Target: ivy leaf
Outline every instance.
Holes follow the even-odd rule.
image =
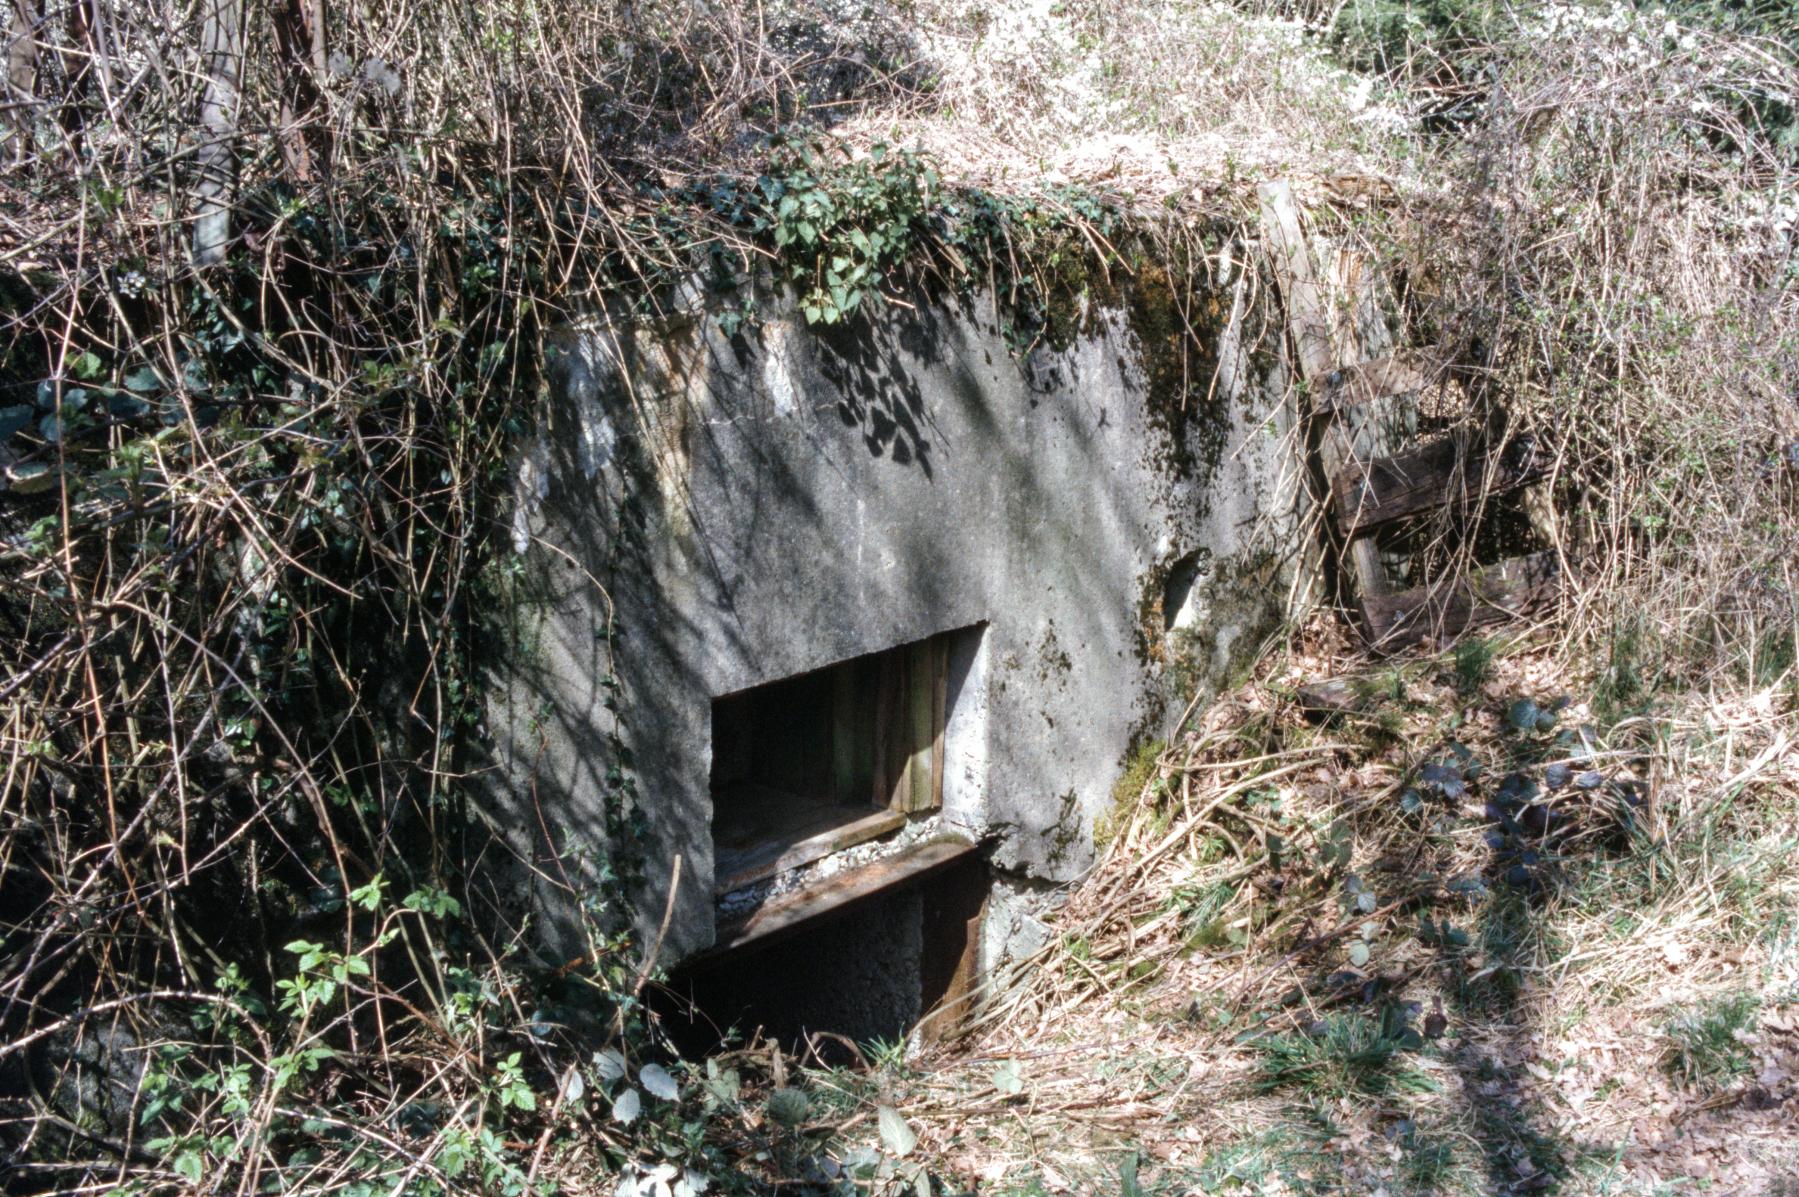
[[[1368,964],[1371,954],[1368,944],[1359,940],[1351,943],[1348,949],[1348,958],[1351,965],[1359,969],[1364,967]]]
[[[767,1106],[769,1115],[776,1123],[789,1128],[796,1127],[804,1122],[809,1112],[809,1100],[805,1091],[787,1087],[775,1089],[769,1096]]]
[[[0,441],[4,441],[31,422],[34,412],[32,407],[27,405],[17,405],[0,408]]]
[[[877,1120],[882,1141],[889,1151],[900,1158],[910,1153],[917,1145],[917,1136],[898,1112],[889,1106],[880,1106],[877,1110]]]
[[[124,376],[122,381],[125,388],[142,393],[150,393],[160,390],[163,384],[159,374],[153,368],[143,367]]]
[[[17,494],[31,494],[40,493],[49,489],[57,482],[58,471],[48,464],[39,462],[13,467],[10,472],[10,492]]]
[[[991,1082],[996,1090],[1004,1094],[1011,1095],[1019,1094],[1025,1088],[1021,1069],[1016,1059],[1008,1059],[1001,1064],[992,1075]]]
[[[1445,798],[1454,801],[1466,794],[1466,786],[1461,772],[1453,767],[1437,763],[1427,763],[1420,770],[1419,776],[1422,783],[1439,791]]]
[[[191,1184],[199,1184],[203,1170],[203,1159],[197,1151],[183,1151],[172,1163],[172,1170]]]
[[[612,1113],[614,1120],[627,1126],[637,1119],[641,1112],[642,1099],[636,1089],[627,1087],[613,1100]]]
[[[598,1076],[605,1082],[617,1081],[626,1075],[627,1067],[624,1057],[617,1049],[607,1048],[593,1054],[592,1061]]]
[[[1521,698],[1512,703],[1507,712],[1507,720],[1514,729],[1520,731],[1531,731],[1535,729],[1540,709],[1535,702],[1527,698]]]
[[[654,1063],[643,1065],[639,1072],[638,1079],[640,1084],[653,1096],[665,1101],[676,1101],[679,1094],[677,1082],[664,1068]]]
[[[712,1103],[723,1105],[734,1105],[741,1099],[741,1083],[739,1075],[735,1069],[720,1069],[715,1060],[707,1059],[707,1077],[705,1086]]]

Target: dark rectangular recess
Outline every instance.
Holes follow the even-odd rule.
[[[715,699],[712,705],[712,796],[715,891],[721,894],[885,834],[904,824],[908,815],[941,807],[944,729],[953,688],[952,667],[965,667],[971,653],[955,650],[960,637],[980,637],[978,626],[939,635]]]

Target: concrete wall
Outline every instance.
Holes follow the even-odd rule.
[[[995,866],[1033,879],[1070,880],[1093,860],[1092,831],[1136,742],[1164,734],[1191,692],[1238,668],[1285,611],[1296,561],[1297,469],[1275,346],[1239,281],[1214,295],[1210,352],[1172,369],[1170,341],[1127,291],[1116,309],[1088,311],[1073,344],[1014,358],[992,302],[915,299],[833,329],[809,329],[779,303],[735,337],[702,312],[649,325],[613,319],[570,330],[554,363],[551,414],[519,465],[517,605],[495,637],[494,790],[505,827],[536,854],[541,928],[571,956],[568,893],[585,893],[609,842],[608,801],[632,787],[647,846],[637,917],[652,932],[671,910],[664,963],[708,946],[714,930],[708,788],[711,698],[971,624],[986,625],[967,691],[953,709],[945,818],[993,841]],[[1170,577],[1185,612],[1161,610]],[[545,839],[586,855],[558,862]],[[683,876],[670,906],[669,882],[676,853]],[[1187,398],[1168,382],[1186,372]]]

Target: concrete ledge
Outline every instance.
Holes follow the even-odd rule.
[[[937,872],[975,853],[977,845],[961,837],[947,836],[914,847],[870,865],[834,876],[821,884],[769,902],[737,922],[721,925],[714,946],[693,961],[710,960],[753,943],[763,943],[863,898]]]

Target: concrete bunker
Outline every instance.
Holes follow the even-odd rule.
[[[928,297],[837,329],[814,329],[774,296],[753,328],[730,333],[701,309],[671,318],[600,317],[568,331],[553,359],[551,418],[521,457],[513,533],[523,556],[489,715],[499,766],[486,774],[529,868],[518,881],[548,959],[580,956],[580,903],[600,886],[607,853],[618,849],[640,938],[704,1013],[688,1027],[888,1039],[951,1025],[943,1010],[1041,938],[1043,909],[1095,859],[1094,831],[1135,743],[1166,732],[1194,688],[1217,681],[1282,617],[1304,541],[1287,383],[1240,276],[1220,280],[1215,383],[1183,404],[1128,310],[1095,306],[1069,344],[1017,354],[993,297]],[[1188,659],[1185,643],[1243,646]]]

